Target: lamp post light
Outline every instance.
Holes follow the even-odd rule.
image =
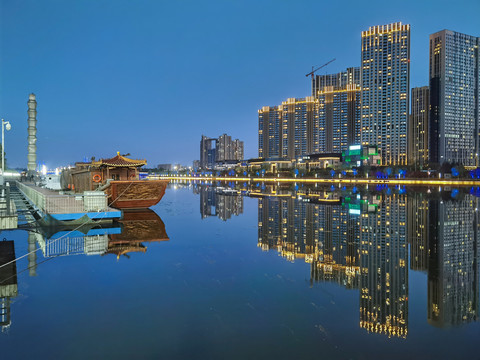
[[[5,153],[5,148],[4,143],[5,145],[4,138],[4,134],[5,128],[8,132],[11,128],[11,123],[10,125],[9,121],[4,121],[6,120],[2,119],[2,160],[2,176],[4,175],[5,169],[5,161],[4,157]]]

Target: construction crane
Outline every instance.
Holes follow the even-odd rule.
[[[330,64],[331,63],[337,59],[335,58],[331,60],[315,69],[314,70],[314,66],[312,66],[312,71],[310,73],[306,74],[306,78],[307,77],[311,75],[313,81],[314,75],[314,73],[320,69]]]
[[[337,59],[335,58],[333,58],[333,59],[324,64],[320,66],[315,69],[313,65],[312,67],[312,71],[306,75],[307,78],[310,74],[311,76],[312,92],[312,96],[316,96],[316,91],[315,84],[314,73],[320,69],[328,65]]]

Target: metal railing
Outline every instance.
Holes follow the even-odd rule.
[[[17,187],[37,208],[46,213],[53,214],[58,214],[81,213],[95,211],[103,211],[107,210],[107,197],[105,193],[101,192],[85,192],[85,195],[67,195],[45,194],[40,189],[17,182]]]
[[[4,184],[6,185],[0,185],[0,217],[10,216],[16,213],[16,210],[15,205],[11,198],[10,193],[10,187],[8,183]]]
[[[26,185],[22,183],[17,181],[16,184],[17,188],[38,208],[43,210],[45,207],[45,195],[37,191],[33,188]]]

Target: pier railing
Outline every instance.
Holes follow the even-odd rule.
[[[84,194],[72,195],[61,195],[54,191],[25,184],[17,181],[17,188],[40,210],[49,214],[62,214],[79,213],[100,211],[104,211],[108,209],[107,201],[107,197],[105,193],[97,191],[85,192]]]
[[[17,228],[18,224],[18,217],[15,204],[13,200],[10,195],[10,187],[8,183],[4,185],[0,185],[0,230],[9,229],[13,229]]]

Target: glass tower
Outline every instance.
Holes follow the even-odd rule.
[[[420,167],[425,166],[428,162],[428,131],[429,101],[429,90],[428,86],[412,88],[411,95],[411,111],[408,136],[408,145],[409,163],[415,163]]]
[[[430,35],[430,68],[429,72],[430,88],[430,101],[431,105],[430,116],[430,153],[429,157],[431,162],[440,164],[445,162],[462,164],[466,166],[478,166],[479,128],[479,84],[480,80],[479,61],[479,52],[480,38],[448,30],[444,30]]]

